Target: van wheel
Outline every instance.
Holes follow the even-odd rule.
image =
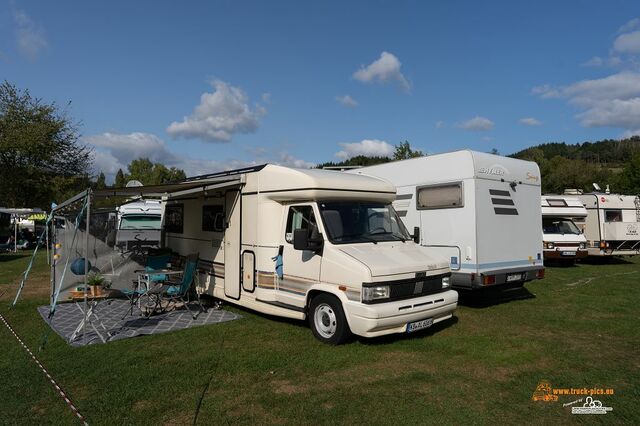
[[[309,311],[309,324],[313,334],[317,339],[324,343],[335,345],[342,344],[348,340],[351,334],[341,303],[336,297],[328,294],[320,294],[312,299]]]

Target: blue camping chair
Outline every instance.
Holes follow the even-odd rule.
[[[142,297],[149,295],[151,290],[159,284],[163,282],[167,279],[167,275],[159,273],[157,274],[146,274],[146,284],[143,289],[140,285],[140,281],[134,281],[133,288],[127,289],[127,288],[120,290],[129,300],[131,305],[129,311],[123,316],[123,320],[128,315],[132,315],[134,307],[136,307],[144,314],[139,305]],[[170,260],[171,254],[162,254],[164,255],[147,256],[145,263],[145,270],[135,271],[139,273],[164,269]],[[150,300],[147,304],[150,308],[152,305],[155,309],[155,301]]]
[[[168,310],[170,306],[174,305],[180,300],[191,314],[194,320],[198,315],[194,315],[189,306],[189,299],[192,292],[195,296],[195,300],[202,312],[206,312],[201,302],[198,294],[193,285],[196,281],[198,254],[190,255],[187,259],[183,273],[180,281],[164,285],[157,289],[151,291],[160,296],[156,298],[156,308],[161,306],[163,301],[167,301],[167,305],[164,310]]]

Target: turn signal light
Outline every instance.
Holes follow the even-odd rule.
[[[545,276],[545,269],[539,269],[541,270],[537,270],[536,275],[537,279],[543,279]]]
[[[483,285],[488,285],[495,284],[496,280],[496,279],[495,275],[484,275],[483,278],[482,283],[483,281]]]

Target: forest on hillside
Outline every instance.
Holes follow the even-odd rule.
[[[636,136],[628,139],[620,140],[607,140],[574,144],[558,143],[547,143],[525,149],[509,156],[526,160],[535,161],[539,165],[542,177],[542,193],[560,193],[566,188],[578,188],[587,191],[593,190],[593,182],[598,184],[604,189],[608,184],[612,192],[628,194],[640,194],[640,137]]]

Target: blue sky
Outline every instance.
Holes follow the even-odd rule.
[[[534,144],[552,141],[580,142],[640,133],[640,3],[631,1],[589,2],[460,1],[276,2],[221,1],[217,2],[48,2],[0,0],[0,77],[48,101],[71,102],[70,115],[80,122],[84,142],[95,146],[96,167],[110,176],[138,155],[184,168],[191,174],[268,161],[300,166],[361,154],[387,154],[400,141],[409,140],[413,146],[430,153],[466,148],[487,151],[495,147],[504,155]]]

